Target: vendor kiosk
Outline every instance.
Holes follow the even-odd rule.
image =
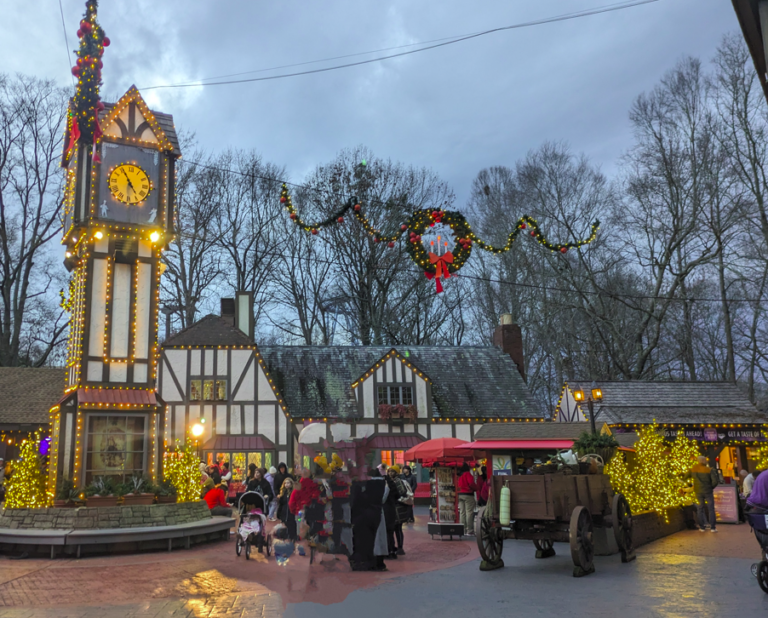
[[[457,482],[457,473],[456,466],[447,466],[436,464],[432,468],[433,474],[430,479],[430,489],[431,501],[430,514],[435,520],[428,523],[428,532],[433,539],[436,534],[442,537],[447,536],[451,539],[455,536],[461,537],[465,534],[464,525],[459,522]]]

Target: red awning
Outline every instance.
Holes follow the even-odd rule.
[[[374,437],[369,441],[367,446],[377,449],[388,450],[407,450],[421,443],[422,439],[416,436],[406,436],[394,434],[395,435],[379,435]]]
[[[238,452],[275,450],[274,443],[260,436],[243,436],[219,435],[211,438],[203,445],[202,449],[220,452]]]
[[[118,405],[122,404],[139,405],[157,405],[157,400],[154,391],[131,389],[100,389],[102,388],[88,389],[82,388],[77,390],[77,398],[79,404],[99,404]]]
[[[476,441],[456,447],[462,450],[498,450],[543,449],[547,450],[556,449],[569,449],[572,447],[574,440],[500,440]]]

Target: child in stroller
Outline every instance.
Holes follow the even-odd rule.
[[[236,537],[236,552],[239,557],[244,546],[246,559],[250,559],[251,549],[255,545],[260,554],[266,546],[267,557],[271,556],[272,546],[271,534],[266,532],[268,499],[256,492],[245,492],[240,498],[238,504],[238,510],[240,517]]]

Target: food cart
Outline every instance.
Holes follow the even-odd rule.
[[[459,446],[466,445],[466,441],[454,438],[438,438],[421,443],[404,453],[406,460],[419,462],[423,466],[431,468],[430,475],[431,520],[428,524],[428,532],[433,539],[437,534],[442,540],[445,536],[452,540],[455,535],[460,538],[465,534],[464,525],[459,522],[457,482],[457,468],[466,462],[472,461],[474,457],[471,451],[457,450]]]

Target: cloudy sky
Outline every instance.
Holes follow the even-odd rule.
[[[226,86],[142,91],[152,107],[174,115],[177,127],[196,132],[200,146],[213,151],[228,147],[255,148],[267,159],[286,167],[291,181],[300,181],[315,165],[331,160],[340,149],[364,143],[379,156],[434,169],[455,188],[458,207],[465,202],[471,181],[479,170],[490,165],[510,165],[546,140],[564,140],[612,174],[619,156],[632,142],[627,112],[635,96],[651,87],[686,53],[710,60],[723,34],[739,28],[730,2],[723,0],[661,0],[647,5],[562,22],[500,32],[442,48],[362,66],[301,77]],[[113,43],[105,55],[103,96],[110,101],[134,83],[140,88],[265,69],[454,36],[615,4],[616,0],[361,0],[222,0],[101,0],[100,21]],[[0,25],[0,72],[20,72],[53,79],[71,88],[71,79],[58,0],[3,1]],[[61,0],[70,49],[75,48],[77,26],[85,5],[81,0]],[[303,70],[375,57],[383,53],[246,75],[256,77]]]

